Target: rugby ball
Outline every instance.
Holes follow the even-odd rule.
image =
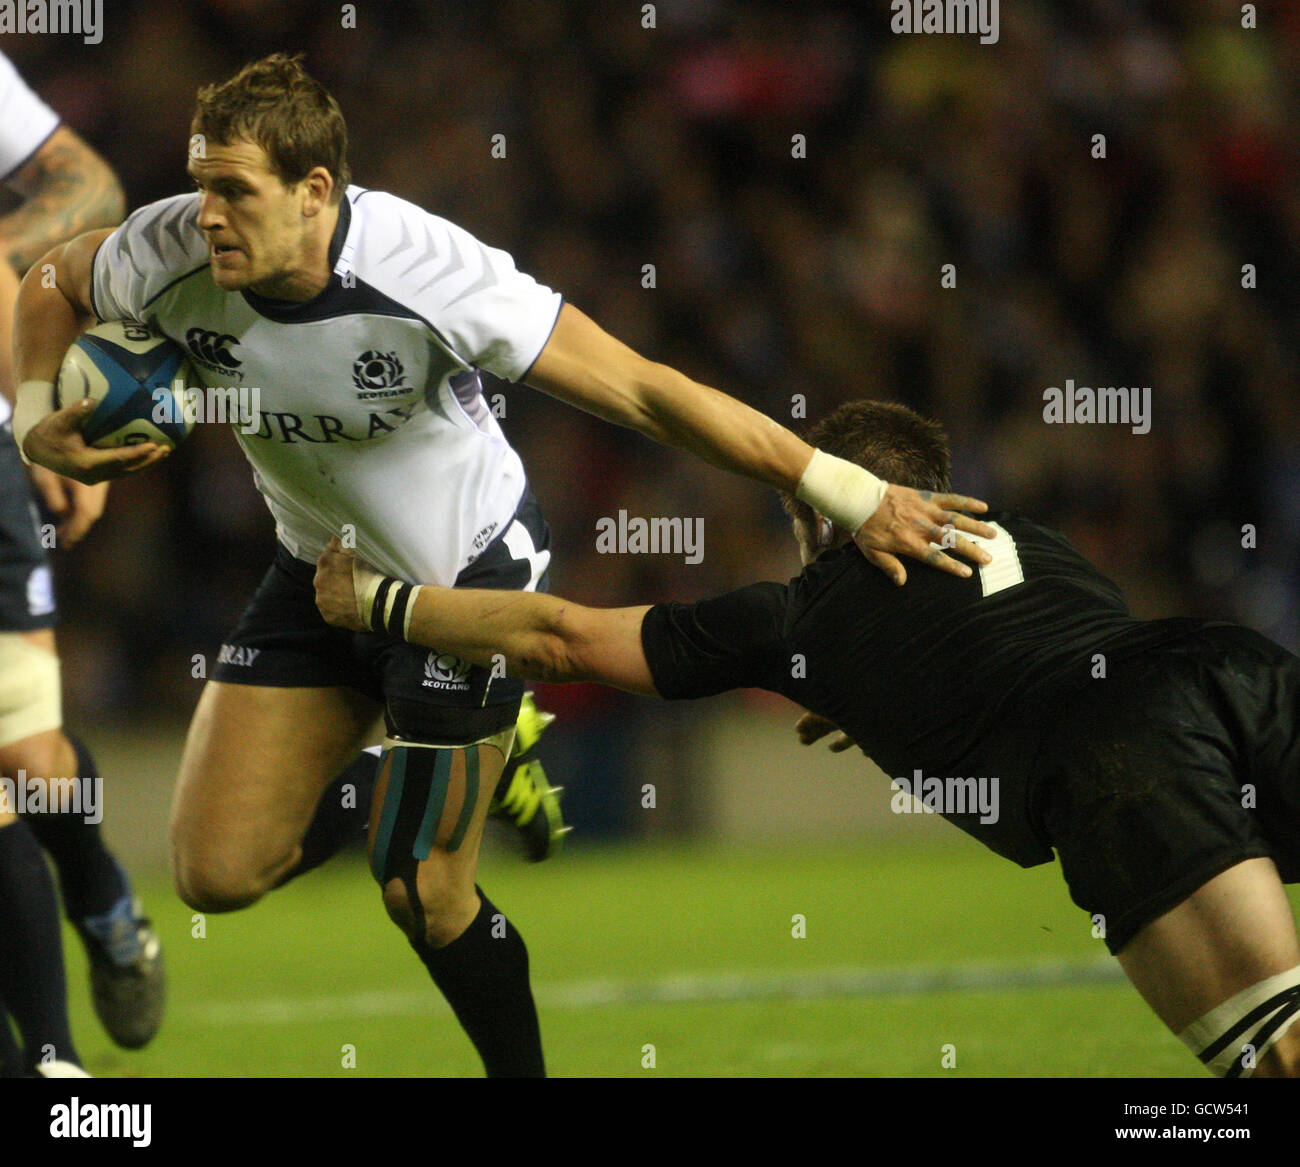
[[[81,430],[87,444],[100,449],[150,442],[174,448],[190,434],[194,418],[186,412],[186,387],[192,371],[183,348],[146,325],[130,321],[101,323],[82,334],[67,351],[56,384],[56,404],[63,409],[89,396],[98,403]]]

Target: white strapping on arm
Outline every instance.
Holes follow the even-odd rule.
[[[816,450],[801,478],[794,496],[834,522],[836,526],[853,536],[875,512],[888,489],[888,484],[860,466]]]
[[[27,435],[34,426],[55,410],[54,385],[51,381],[29,380],[21,383],[17,388],[12,422],[13,434],[24,463],[30,466],[31,462],[23,450],[23,444]]]
[[[359,558],[354,558],[352,563],[354,591],[358,615],[363,625],[368,629],[372,628],[371,620],[376,594],[380,586],[386,577],[364,565]]]
[[[421,585],[410,585],[379,573],[362,564],[359,559],[353,558],[353,583],[358,615],[362,623],[367,629],[387,632],[391,635],[398,635],[398,630],[393,627],[394,613],[399,603],[404,603],[400,633],[402,639],[409,640],[410,627]],[[383,612],[376,613],[375,609],[378,592],[387,581],[393,585],[387,589]]]

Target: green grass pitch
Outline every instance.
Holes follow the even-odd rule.
[[[958,836],[943,846],[577,849],[536,868],[503,853],[485,857],[480,882],[520,929],[529,946],[550,1073],[556,1076],[1205,1077],[1124,981],[1012,987],[999,982],[1002,972],[1053,964],[1094,971],[1106,953],[1068,897],[1055,865],[1023,872]],[[123,1053],[109,1043],[90,1011],[82,950],[70,930],[65,933],[74,1031],[89,1072],[102,1077],[428,1077],[481,1075],[478,1059],[405,943],[387,919],[363,861],[347,855],[291,884],[248,911],[196,921],[163,879],[136,880],[164,940],[170,977],[169,1013],[162,1032],[148,1050]],[[918,971],[928,977],[977,966],[993,976],[960,988],[885,984],[882,992],[863,993],[861,978]]]

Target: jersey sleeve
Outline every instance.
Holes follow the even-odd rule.
[[[678,699],[711,696],[734,688],[763,688],[783,693],[792,670],[783,630],[789,588],[775,583],[760,583],[692,604],[672,603],[657,605],[648,610],[641,626],[642,644],[655,687],[663,698]]]
[[[517,269],[509,253],[483,244],[467,231],[396,196],[367,191],[368,254],[359,274],[385,294],[419,314],[433,329],[442,345],[466,367],[479,367],[507,381],[521,381],[548,341],[562,303],[562,296]]]
[[[59,116],[27,86],[7,57],[0,53],[0,181],[9,178],[35,154],[60,124]]]
[[[149,304],[174,281],[207,263],[207,245],[197,224],[198,194],[185,194],[148,205],[132,213],[100,246],[94,258],[91,287],[92,308],[101,320],[144,319]]]

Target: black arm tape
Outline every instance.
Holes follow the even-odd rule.
[[[404,639],[406,614],[413,597],[414,586],[390,577],[384,579],[377,588],[368,623],[373,631],[389,635],[397,639]]]

